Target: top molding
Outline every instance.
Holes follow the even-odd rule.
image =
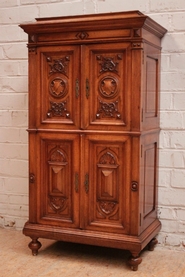
[[[123,29],[128,28],[138,29],[141,28],[146,30],[158,37],[162,38],[167,31],[167,30],[148,16],[145,15],[139,11],[134,11],[122,12],[112,13],[94,14],[88,15],[68,16],[60,17],[40,18],[36,18],[36,22],[30,23],[21,24],[19,25],[27,34],[32,35],[44,33],[51,33],[66,32],[66,27],[68,32],[71,31],[88,31],[96,29],[103,30]]]

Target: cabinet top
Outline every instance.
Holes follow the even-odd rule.
[[[160,38],[165,34],[167,30],[149,17],[140,12],[141,11],[134,11],[120,12],[112,13],[94,14],[71,16],[58,17],[42,18],[36,18],[36,22],[21,24],[19,25],[24,31],[30,35],[36,34],[47,33],[52,33],[76,31],[91,30],[96,30],[94,29],[103,30],[132,28],[136,29],[138,28],[142,28],[152,33],[156,36]]]

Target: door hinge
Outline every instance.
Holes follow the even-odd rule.
[[[143,153],[143,146],[141,144],[141,150],[140,148],[141,154],[141,159],[143,155],[142,151]]]
[[[85,188],[85,192],[88,193],[89,189],[89,175],[90,174],[86,173],[85,178],[85,183],[84,181]]]

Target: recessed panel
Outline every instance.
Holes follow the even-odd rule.
[[[78,147],[78,135],[71,135],[50,134],[46,134],[41,137],[40,144],[41,157],[40,164],[42,165],[41,178],[42,181],[39,183],[40,198],[38,199],[40,207],[40,215],[39,222],[46,224],[66,226],[72,226],[76,225],[79,219],[77,212],[79,208],[79,203],[78,192],[75,186],[75,172],[79,172],[78,171],[76,160],[79,158]],[[76,153],[77,157],[74,157],[74,153]],[[77,189],[79,184],[76,184]]]
[[[40,90],[41,98],[40,102],[41,120],[40,124],[55,124],[56,127],[58,123],[59,124],[75,126],[79,126],[79,119],[77,115],[78,114],[79,104],[77,97],[75,97],[75,86],[76,82],[79,78],[79,68],[80,64],[77,62],[79,55],[79,47],[72,47],[64,47],[52,48],[52,51],[46,50],[47,48],[40,51]]]
[[[158,102],[158,60],[151,57],[147,56],[146,67],[146,87],[145,106],[145,116],[148,117],[153,117],[157,116]]]
[[[103,127],[109,125],[109,129],[118,129],[120,128],[129,129],[128,123],[130,123],[128,116],[129,116],[128,110],[130,109],[129,104],[130,99],[129,92],[129,80],[128,76],[129,72],[129,50],[130,44],[123,44],[102,44],[101,47],[97,45],[86,47],[86,56],[89,60],[89,64],[90,72],[88,68],[85,73],[89,79],[89,83],[90,87],[88,100],[89,100],[88,106],[89,110],[88,117],[85,121],[86,121],[86,126],[90,128],[98,129]]]
[[[144,154],[144,208],[143,206],[144,212],[144,216],[146,216],[152,212],[155,208],[155,200],[156,180],[156,145],[155,143],[146,147]]]
[[[88,216],[87,229],[94,230],[102,230],[102,226],[107,229],[105,230],[117,233],[126,233],[127,229],[128,211],[126,214],[126,202],[128,199],[126,192],[129,186],[126,176],[127,165],[125,164],[128,152],[127,146],[129,139],[127,138],[109,136],[108,138],[104,135],[101,139],[100,135],[96,140],[93,136],[85,142],[90,146],[87,149],[90,158],[89,169],[89,180],[88,203]]]

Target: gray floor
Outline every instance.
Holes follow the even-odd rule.
[[[38,256],[32,256],[30,251],[27,246],[30,241],[30,238],[24,236],[21,231],[18,231],[0,228],[0,277],[41,277],[45,276],[50,277],[82,277],[92,277],[96,276],[105,277],[128,277],[132,276],[147,277],[185,277],[185,251],[177,251],[165,249],[157,246],[153,252],[148,251],[146,250],[141,253],[142,261],[137,272],[131,271],[129,267],[127,267],[126,263],[129,256],[129,252],[121,250],[76,244],[59,242],[49,240],[41,239],[42,247],[39,251]]]

